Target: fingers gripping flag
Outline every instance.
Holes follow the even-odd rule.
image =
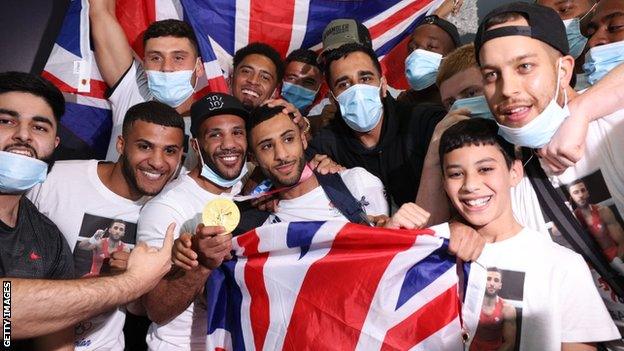
[[[433,230],[410,231],[374,228],[340,222],[302,222],[298,223],[281,223],[260,228],[233,239],[235,257],[213,272],[206,285],[208,316],[207,350],[459,350],[463,349],[460,293],[467,290],[469,264],[456,265],[456,258],[448,253],[447,239],[435,235]],[[468,330],[476,325],[483,285],[471,283],[470,298],[464,305],[464,325]],[[437,226],[436,232],[448,231],[446,226]]]

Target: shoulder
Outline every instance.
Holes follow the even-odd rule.
[[[352,184],[356,183],[363,184],[381,185],[382,184],[379,178],[375,176],[362,167],[353,167],[340,172],[339,173],[341,177],[346,184]]]
[[[27,217],[34,227],[35,231],[35,235],[45,240],[46,239],[53,238],[55,239],[63,237],[62,234],[55,223],[37,209],[35,205],[28,199],[24,197],[24,208],[26,211]]]
[[[49,176],[54,175],[62,175],[83,176],[80,174],[76,174],[76,172],[87,170],[93,167],[97,167],[98,161],[93,159],[88,160],[71,160],[55,161],[53,166],[50,172]]]

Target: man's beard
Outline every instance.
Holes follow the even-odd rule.
[[[205,166],[208,167],[220,177],[226,180],[233,180],[237,178],[239,176],[245,161],[244,159],[242,163],[241,162],[241,166],[236,173],[236,174],[229,176],[225,175],[217,166],[213,160],[207,152],[200,148],[200,150]],[[244,153],[240,156],[244,158]]]
[[[139,193],[143,196],[154,196],[158,194],[162,188],[154,192],[150,192],[147,190],[140,187],[136,179],[136,172],[130,165],[126,157],[122,153],[119,160],[122,164],[122,173],[126,181],[131,188],[135,191]],[[169,181],[167,180],[165,184]]]
[[[278,176],[272,173],[270,170],[263,167],[260,167],[265,176],[270,179],[275,187],[290,187],[294,186],[299,183],[304,168],[306,163],[304,157],[300,157],[297,162],[296,174],[293,178],[289,179],[282,179],[280,180]],[[284,164],[283,161],[280,165]]]

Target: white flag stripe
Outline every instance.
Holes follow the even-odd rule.
[[[411,348],[410,351],[424,351],[439,350],[441,345],[445,345],[445,350],[463,350],[464,345],[460,334],[459,336],[457,330],[461,330],[461,324],[458,316],[454,320],[426,339]]]
[[[235,35],[234,52],[247,45],[249,38],[250,12],[250,0],[236,0],[235,29]]]
[[[230,332],[224,329],[219,328],[214,330],[213,334],[208,334],[206,340],[206,346],[205,350],[212,351],[216,348],[220,348],[226,351],[232,351],[233,349],[232,341]]]
[[[292,25],[291,38],[287,54],[297,49],[301,48],[305,35],[307,28],[308,17],[309,9],[309,1],[295,1],[293,18]]]

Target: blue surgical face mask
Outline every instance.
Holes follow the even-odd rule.
[[[293,104],[296,108],[302,111],[311,105],[314,100],[316,96],[317,92],[303,87],[298,85],[283,81],[281,95],[289,102]]]
[[[194,86],[191,85],[191,80],[194,70],[186,70],[170,72],[164,72],[152,70],[146,71],[148,82],[148,88],[156,100],[164,103],[174,108],[178,107],[188,99],[194,92]]]
[[[584,71],[587,75],[589,84],[593,85],[601,79],[614,68],[624,61],[624,40],[612,43],[593,47],[587,53],[585,57],[585,62],[583,66]]]
[[[479,118],[494,119],[494,117],[490,110],[484,95],[480,95],[474,97],[459,99],[454,102],[449,111],[465,108],[470,110],[470,116],[474,118]]]
[[[580,18],[574,18],[572,19],[562,21],[565,25],[567,38],[569,43],[570,53],[575,59],[579,57],[584,49],[588,39],[581,34],[580,27]]]
[[[499,128],[498,134],[512,144],[533,148],[539,148],[549,143],[556,131],[563,122],[570,114],[567,104],[567,93],[564,89],[564,94],[565,98],[564,107],[561,107],[557,102],[560,77],[558,73],[556,91],[555,96],[541,113],[526,125],[518,128],[509,127],[498,124]],[[561,59],[559,62],[557,72],[560,72],[560,68]]]
[[[359,132],[368,132],[374,128],[380,121],[383,111],[383,107],[380,96],[380,87],[364,84],[355,84],[344,91],[335,98],[339,104],[342,117],[346,124],[352,129]]]
[[[204,178],[217,185],[223,188],[229,188],[233,186],[237,183],[248,173],[248,169],[245,161],[240,173],[236,178],[229,180],[222,177],[213,170],[204,162],[203,157],[201,152],[198,152],[199,158],[202,165],[202,169],[200,175]],[[196,138],[195,140],[198,150],[202,150],[201,149],[198,142]]]
[[[442,55],[429,51],[421,49],[416,49],[406,58],[405,65],[405,72],[409,85],[416,91],[422,90],[434,84],[436,79],[439,67],[442,59]]]
[[[46,162],[30,157],[9,152],[0,151],[0,193],[23,193],[37,184],[41,183],[47,178],[48,166]]]

